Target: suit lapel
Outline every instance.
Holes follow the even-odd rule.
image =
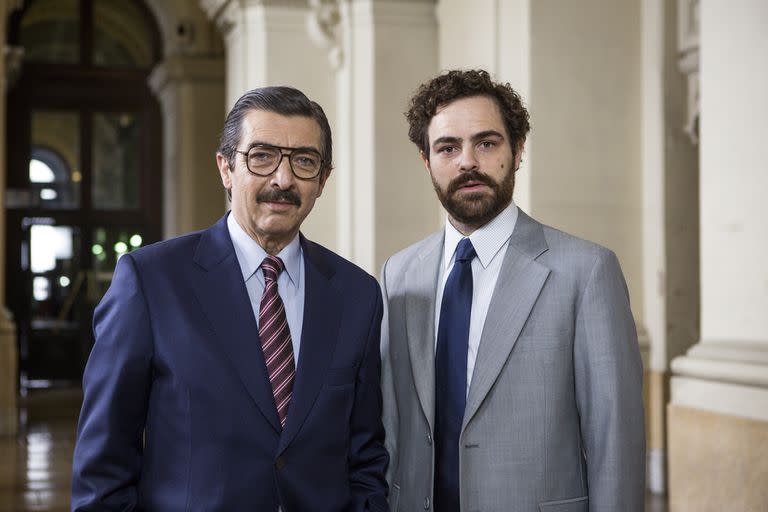
[[[193,260],[200,266],[202,271],[193,284],[196,296],[220,341],[221,346],[237,372],[246,389],[263,415],[276,431],[280,432],[280,425],[258,335],[258,329],[243,278],[228,231],[225,216],[211,228],[203,232]]]
[[[291,402],[288,412],[286,424],[279,443],[278,453],[282,453],[296,435],[307,417],[322,387],[324,379],[333,357],[337,343],[341,317],[342,297],[333,280],[334,270],[315,244],[301,237],[305,269],[305,284],[304,315],[298,364]]]
[[[498,377],[510,354],[549,274],[550,270],[535,259],[548,249],[541,225],[519,210],[517,222],[508,247],[492,297],[484,325],[467,400],[462,429],[470,422]]]
[[[444,237],[444,230],[426,240],[418,256],[418,260],[412,263],[406,273],[406,328],[412,372],[417,393],[425,416],[430,426],[434,427],[434,351],[435,335],[434,331],[435,313],[435,302]]]

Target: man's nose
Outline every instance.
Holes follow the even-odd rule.
[[[273,183],[280,189],[290,189],[295,183],[295,177],[292,172],[289,157],[285,154],[281,160],[276,171],[273,173],[272,178]]]
[[[459,162],[459,166],[461,171],[468,171],[477,169],[478,163],[475,152],[474,148],[470,145],[462,149],[462,151]]]

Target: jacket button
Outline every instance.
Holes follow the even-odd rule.
[[[276,459],[275,466],[277,470],[281,470],[285,465],[285,461],[283,457],[281,456]]]
[[[427,439],[427,441],[428,445],[432,445],[433,442],[432,437],[430,432],[428,431],[426,435]]]
[[[430,501],[429,497],[425,497],[424,502],[424,510],[429,510],[430,508]]]

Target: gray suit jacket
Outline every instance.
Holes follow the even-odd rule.
[[[607,249],[540,224],[520,211],[502,266],[483,329],[474,371],[469,390],[460,441],[461,511],[466,512],[573,512],[580,511],[643,512],[646,452],[642,398],[642,365],[625,283],[616,256]],[[434,458],[432,436],[434,425],[434,324],[436,288],[443,247],[443,230],[391,257],[381,271],[385,310],[382,332],[382,380],[387,448],[391,455],[389,474],[391,510],[412,512],[431,508]]]

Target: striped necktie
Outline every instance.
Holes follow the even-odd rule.
[[[292,394],[292,390],[295,374],[295,367],[291,337],[283,302],[278,292],[277,278],[284,268],[283,260],[274,256],[267,256],[260,265],[265,279],[265,288],[260,302],[259,321],[259,336],[280,423],[284,427]]]

